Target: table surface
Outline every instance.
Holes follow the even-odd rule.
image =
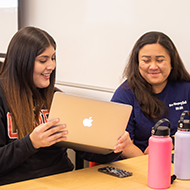
[[[88,168],[81,169],[70,172],[40,178],[12,184],[1,186],[0,187],[1,190],[33,190],[65,190],[63,189],[72,190],[91,190],[89,189],[98,190],[119,190],[123,189],[127,190],[132,190],[136,189],[140,190],[147,189],[152,189],[147,186],[148,155],[138,157],[129,159],[128,159],[107,164],[100,165]],[[132,172],[133,174],[132,176],[124,178],[120,178],[98,172],[98,168],[109,165]],[[181,190],[190,190],[190,180],[177,180],[177,178],[171,186],[170,189]],[[172,175],[173,173],[173,163],[172,165]]]

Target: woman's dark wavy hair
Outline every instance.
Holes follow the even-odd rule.
[[[190,80],[190,76],[183,63],[174,44],[170,38],[168,36],[161,32],[151,31],[153,32],[148,32],[143,35],[138,39],[133,48],[130,55],[128,63],[125,68],[123,74],[123,78],[127,78],[129,86],[133,90],[138,101],[140,105],[142,112],[149,118],[157,120],[164,115],[166,116],[167,114],[167,109],[163,102],[158,99],[156,95],[153,91],[152,89],[152,85],[147,82],[141,75],[139,71],[139,64],[138,57],[140,49],[144,46],[148,44],[155,44],[157,43],[161,45],[166,49],[170,56],[171,60],[171,65],[172,69],[170,74],[168,78],[168,81],[177,82],[185,82],[185,81],[189,82]]]
[[[18,132],[18,137],[21,138],[25,136],[26,134],[31,133],[34,128],[34,123],[39,123],[39,115],[43,105],[48,109],[50,108],[54,90],[55,78],[55,70],[51,73],[50,80],[50,84],[47,88],[39,89],[34,85],[33,78],[33,72],[34,68],[35,58],[43,52],[44,52],[47,47],[52,46],[56,49],[56,44],[53,38],[45,31],[35,27],[23,27],[14,35],[9,44],[6,56],[3,64],[0,71],[0,82],[6,97],[7,103],[11,113],[14,130]]]

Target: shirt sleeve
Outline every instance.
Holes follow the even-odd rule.
[[[4,175],[12,170],[18,166],[26,160],[33,154],[37,151],[33,146],[29,137],[29,135],[25,136],[25,137],[19,140],[10,140],[7,134],[7,120],[6,116],[7,110],[5,103],[5,100],[0,97],[0,176]]]
[[[8,144],[6,144],[0,147],[0,168],[0,176],[5,174],[9,172],[18,166],[26,160],[33,154],[38,151],[33,146],[30,140],[29,135],[28,135],[23,138],[19,140],[15,140]]]
[[[113,102],[121,103],[131,105],[133,107],[131,115],[129,119],[128,125],[126,127],[126,131],[128,131],[130,135],[130,137],[133,141],[134,137],[135,123],[134,117],[135,118],[134,112],[135,106],[135,97],[133,92],[128,86],[125,81],[121,86],[118,87],[113,95],[112,99],[110,100]]]

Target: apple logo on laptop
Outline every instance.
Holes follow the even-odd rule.
[[[93,122],[92,117],[88,117],[90,118],[85,118],[83,121],[83,125],[86,127],[91,127],[92,125],[92,120]]]

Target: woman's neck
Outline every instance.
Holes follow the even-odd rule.
[[[155,85],[152,85],[153,91],[153,92],[157,94],[161,93],[167,84],[167,79],[164,83]]]

